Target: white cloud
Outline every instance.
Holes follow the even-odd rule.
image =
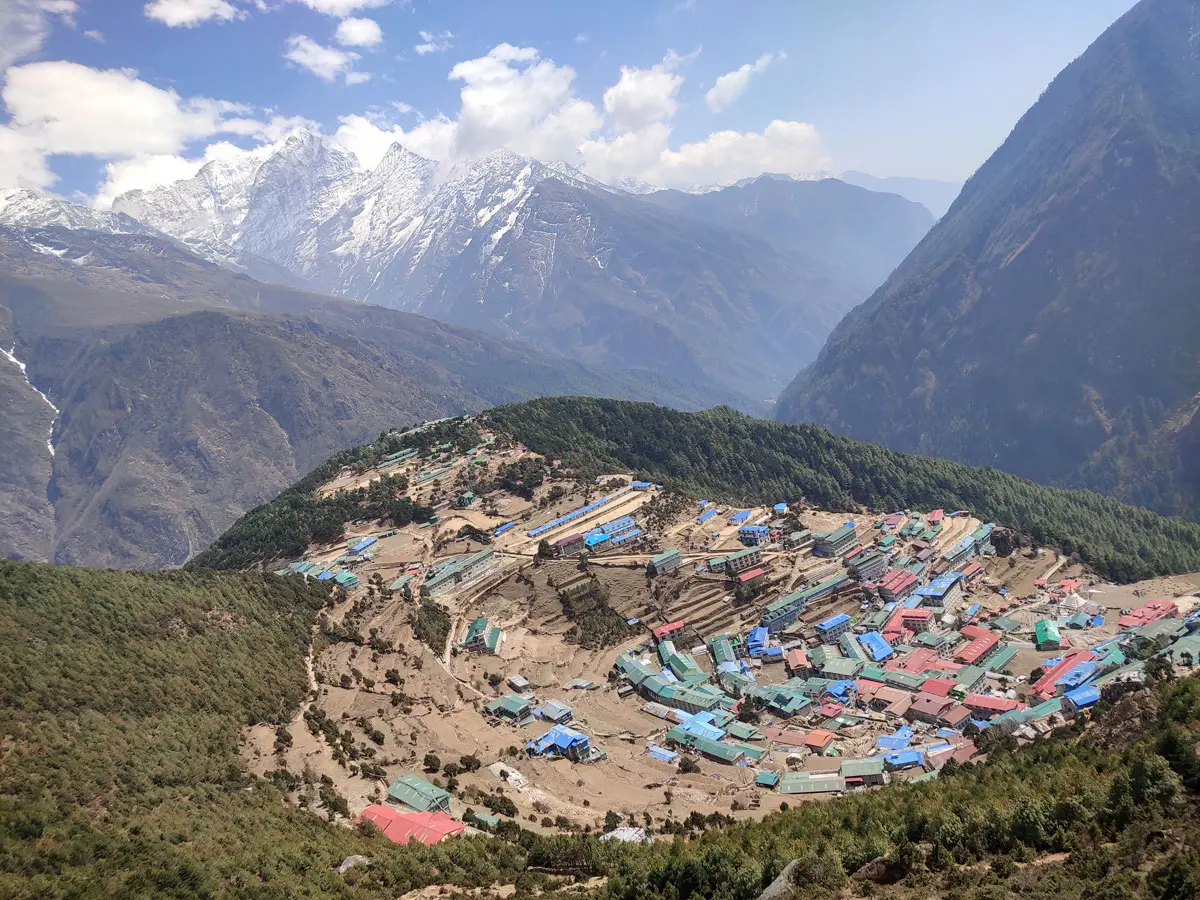
[[[297,0],[302,4],[317,12],[339,18],[345,18],[360,10],[381,8],[389,4],[392,0]]]
[[[465,82],[460,92],[461,106],[457,122],[456,147],[459,156],[472,157],[503,147],[540,158],[564,158],[572,162],[579,144],[603,125],[601,115],[592,104],[574,97],[571,86],[576,74],[572,68],[541,59],[536,49],[500,44],[484,57],[462,62],[451,68],[450,79]]]
[[[350,85],[356,85],[365,83],[371,80],[371,73],[351,71],[346,73],[345,78],[345,84]]]
[[[451,40],[455,35],[449,31],[444,31],[439,34],[423,30],[418,32],[422,42],[414,46],[414,51],[419,55],[425,55],[442,52],[452,48]]]
[[[176,152],[191,140],[219,133],[248,133],[259,127],[258,123],[237,117],[248,110],[239,104],[199,97],[183,99],[175,91],[161,89],[138,79],[133,70],[98,70],[67,61],[33,63],[10,68],[1,96],[11,116],[9,127],[28,137],[44,152],[108,157]]]
[[[36,189],[45,189],[54,183],[56,178],[50,169],[45,155],[30,138],[17,132],[10,128],[0,128],[0,188],[13,187]]]
[[[576,43],[586,43],[590,40],[590,36],[586,33],[578,33],[574,39]]]
[[[378,23],[371,19],[363,18],[347,18],[340,21],[335,33],[335,40],[344,46],[351,46],[374,47],[382,43],[383,38],[382,31]]]
[[[53,17],[57,17],[67,24],[73,24],[73,17],[78,8],[75,0],[3,0],[0,4],[0,71],[6,68],[15,62],[40,50],[49,36]]]
[[[83,31],[84,36],[98,43],[105,43],[105,37],[101,31],[93,29]]]
[[[375,168],[393,143],[398,143],[425,158],[440,161],[450,161],[453,157],[454,151],[455,123],[445,117],[425,120],[409,131],[384,121],[375,121],[359,115],[349,115],[341,118],[339,127],[333,138],[353,153],[365,167]]]
[[[393,101],[392,106],[401,114],[410,114],[416,112],[415,108],[411,105],[402,101]]]
[[[153,0],[144,6],[144,13],[147,17],[160,22],[170,27],[192,27],[209,21],[226,22],[243,17],[246,13],[225,0]]]
[[[762,133],[726,131],[716,132],[701,141],[685,144],[678,151],[666,150],[660,159],[661,182],[668,185],[707,184],[726,184],[766,172],[783,174],[802,175],[828,171],[832,164],[821,148],[819,134],[813,125],[801,122],[773,120]]]
[[[753,63],[747,63],[735,70],[719,77],[712,88],[705,95],[707,104],[711,111],[715,113],[727,108],[745,92],[753,75],[761,73],[776,60],[786,59],[786,53],[782,52],[776,53],[764,53]]]
[[[671,118],[677,110],[676,96],[685,78],[675,71],[686,60],[671,50],[662,61],[649,69],[622,66],[619,82],[605,91],[603,96],[604,108],[617,132],[637,130],[657,121]]]
[[[362,82],[361,73],[351,72],[354,63],[361,57],[355,52],[321,45],[305,35],[298,34],[288,37],[284,58],[295,65],[305,69],[322,79],[329,82],[335,81],[339,75],[345,75],[346,83],[353,84]]]

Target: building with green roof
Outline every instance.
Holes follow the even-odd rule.
[[[518,724],[526,720],[533,720],[533,706],[531,702],[515,695],[507,694],[490,701],[483,706],[484,713],[508,722]]]
[[[862,670],[864,665],[861,660],[837,657],[829,659],[821,669],[822,675],[830,680],[840,680],[856,678]]]
[[[1016,656],[1017,649],[1007,644],[1001,644],[987,657],[982,661],[981,665],[986,671],[998,673],[1005,671]]]
[[[438,563],[426,578],[421,587],[421,597],[429,598],[439,594],[478,574],[490,564],[495,551],[489,547],[469,555],[456,557]]]
[[[450,812],[450,793],[414,775],[403,775],[391,782],[388,788],[388,795],[390,799],[420,812],[431,811]]]
[[[731,641],[728,635],[710,636],[706,642],[714,665],[735,661],[736,655]]]
[[[1057,623],[1050,619],[1044,618],[1035,622],[1034,628],[1036,649],[1041,650],[1055,650],[1061,648],[1061,639]]]
[[[885,770],[885,762],[882,756],[861,759],[845,760],[841,763],[839,773],[845,779],[859,779],[860,783],[866,786],[882,785],[886,783]]]

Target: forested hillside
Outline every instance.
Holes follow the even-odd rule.
[[[235,752],[241,726],[261,722],[285,724],[305,693],[304,653],[311,619],[327,598],[298,580],[198,572],[149,575],[0,562],[0,728],[6,737],[0,775],[0,896],[16,898],[79,897],[210,898],[395,898],[423,885],[515,886],[518,898],[597,877],[605,879],[572,896],[634,900],[753,900],[790,860],[798,860],[795,897],[861,896],[946,897],[1192,898],[1200,881],[1200,831],[1193,810],[1200,769],[1193,747],[1200,736],[1200,680],[1163,683],[1098,707],[1096,731],[1076,742],[1077,728],[1020,750],[994,740],[987,765],[947,767],[938,782],[890,787],[785,811],[755,823],[690,816],[682,805],[668,830],[680,836],[644,847],[598,842],[594,835],[538,836],[505,819],[496,838],[461,838],[430,848],[400,848],[366,830],[344,827],[340,798],[324,784],[308,811],[281,802],[304,776],[277,770],[268,781],[246,775]],[[337,866],[352,853],[370,860],[339,875]],[[849,877],[871,862],[867,883],[854,886]]]
[[[962,508],[1077,555],[1115,581],[1136,581],[1158,574],[1200,570],[1200,526],[1166,517],[1088,492],[1049,488],[1004,472],[896,452],[838,436],[816,426],[792,426],[758,420],[724,408],[702,413],[681,413],[650,404],[576,398],[548,398],[490,410],[486,416],[538,452],[596,472],[617,464],[693,494],[741,502],[775,502],[803,497],[813,504],[836,509]]]

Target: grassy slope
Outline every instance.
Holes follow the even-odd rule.
[[[724,409],[701,413],[681,413],[648,404],[574,398],[549,398],[489,411],[486,416],[538,452],[595,470],[619,464],[695,494],[740,502],[775,502],[805,497],[813,503],[834,508],[962,508],[1077,554],[1113,579],[1132,582],[1158,574],[1200,570],[1200,526],[1168,518],[1091,493],[1051,488],[996,470],[894,452],[838,436],[812,426],[792,426],[757,420]]]

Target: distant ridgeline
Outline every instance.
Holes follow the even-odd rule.
[[[892,451],[838,436],[815,426],[781,424],[755,419],[722,407],[704,413],[683,413],[650,404],[582,398],[546,398],[492,409],[482,415],[499,430],[507,431],[534,451],[593,474],[620,467],[683,492],[745,504],[802,498],[815,505],[833,509],[963,508],[980,517],[1014,529],[1038,542],[1075,554],[1113,581],[1130,582],[1158,575],[1200,570],[1200,527],[1088,492],[1045,487],[1005,472]]]

